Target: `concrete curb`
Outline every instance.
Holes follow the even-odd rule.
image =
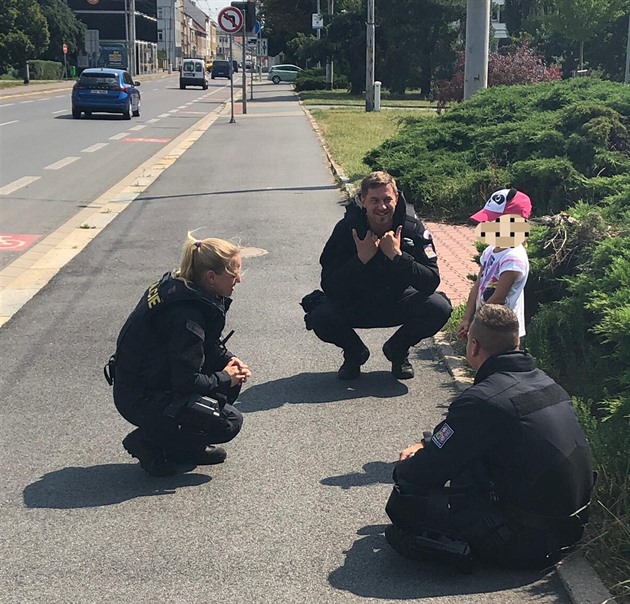
[[[595,571],[580,552],[575,552],[556,565],[556,570],[565,589],[573,604],[616,604],[616,602]],[[455,385],[460,392],[471,386],[473,382],[470,368],[461,356],[455,352],[443,332],[439,332],[432,339],[440,357],[443,361],[452,377]],[[329,164],[330,169],[343,192],[349,200],[355,195],[356,191],[332,156],[326,144],[320,129],[307,107],[299,101],[319,139]]]

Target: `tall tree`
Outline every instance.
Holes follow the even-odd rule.
[[[555,11],[547,16],[546,20],[552,31],[560,33],[565,39],[578,44],[579,52],[579,59],[578,68],[583,70],[584,62],[584,47],[586,42],[593,40],[602,29],[604,24],[610,23],[619,12],[625,0],[555,0]]]
[[[0,64],[5,70],[9,67],[24,67],[28,59],[37,58],[47,48],[50,38],[47,22],[36,0],[1,0],[0,5]]]
[[[61,0],[38,0],[42,12],[46,18],[50,35],[50,41],[47,49],[43,54],[42,58],[55,61],[63,61],[62,46],[65,42],[68,46],[70,54],[74,54],[83,48],[85,35],[86,25],[77,19],[75,13]]]

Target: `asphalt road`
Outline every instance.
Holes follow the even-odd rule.
[[[225,114],[0,330],[0,465],[4,477],[0,509],[0,600],[1,604],[74,603],[242,603],[307,604],[370,602],[500,603],[569,604],[556,573],[523,573],[481,568],[466,576],[438,564],[406,562],[389,549],[382,534],[387,521],[384,506],[391,488],[391,469],[399,451],[440,420],[454,391],[451,379],[428,342],[412,352],[417,378],[403,383],[393,379],[379,348],[391,330],[371,330],[362,334],[373,353],[360,380],[347,384],[335,379],[341,354],[305,330],[299,300],[319,284],[318,255],[333,226],[342,215],[341,197],[328,168],[317,137],[289,86],[259,85],[246,116],[237,115],[233,124]],[[243,432],[228,446],[228,462],[158,480],[146,476],[120,445],[130,427],[116,412],[100,369],[113,350],[118,330],[148,284],[176,265],[187,230],[197,228],[198,235],[237,240],[246,250],[243,281],[236,290],[226,329],[236,329],[229,347],[252,367],[254,373],[238,404],[245,417]]]

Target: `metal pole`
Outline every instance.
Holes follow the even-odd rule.
[[[131,57],[130,38],[129,31],[130,33],[129,7],[128,0],[124,0],[125,26],[125,42],[127,54],[127,69],[131,74]]]
[[[327,90],[333,90],[334,70],[333,62],[330,56],[327,56],[326,67],[326,84],[325,86]],[[328,0],[328,15],[333,15],[334,11],[334,0]]]
[[[247,114],[247,82],[245,70],[246,60],[246,11],[242,11],[243,26],[241,30],[242,36],[242,63],[243,67],[242,80],[242,100],[243,114]]]
[[[629,12],[628,33],[627,43],[626,56],[626,62],[625,71],[624,84],[630,84],[630,14]]]
[[[367,7],[367,32],[366,55],[366,112],[372,112],[374,109],[374,79],[375,41],[374,5],[374,0],[368,0]]]
[[[135,0],[129,0],[130,16],[130,31],[131,57],[131,65],[130,74],[133,76],[137,75],[136,62],[136,36],[135,13]]]
[[[231,114],[231,118],[229,123],[235,123],[234,112],[234,95],[233,82],[233,78],[230,78],[230,96]],[[229,55],[230,65],[232,65],[233,57],[233,36],[229,34]]]
[[[468,99],[476,92],[481,89],[487,88],[489,44],[490,22],[490,0],[467,0],[466,35],[464,88],[464,100]]]

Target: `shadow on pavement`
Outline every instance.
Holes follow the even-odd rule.
[[[242,392],[237,403],[238,409],[243,413],[274,409],[286,404],[315,403],[333,402],[361,398],[390,398],[406,395],[409,388],[392,378],[390,372],[376,371],[362,374],[361,378],[350,383],[338,380],[335,372],[309,373],[302,373],[289,377],[271,381],[258,385],[254,385]]]
[[[360,536],[346,553],[344,565],[329,574],[328,579],[331,586],[363,597],[387,600],[401,600],[439,597],[447,595],[478,594],[508,590],[530,585],[526,590],[528,594],[527,601],[534,601],[536,596],[558,593],[557,578],[553,573],[543,578],[543,573],[518,571],[487,567],[479,567],[470,575],[461,574],[444,563],[410,561],[401,557],[390,548],[384,537],[385,525],[365,526],[356,533]]]
[[[26,487],[23,492],[24,503],[29,508],[69,509],[112,505],[139,497],[173,494],[178,487],[200,486],[210,481],[212,477],[200,474],[178,474],[170,477],[154,478],[149,476],[136,464],[106,464],[87,467],[70,467],[45,474],[42,478]]]
[[[382,483],[389,484],[393,484],[392,473],[396,464],[395,460],[391,462],[376,461],[363,464],[363,472],[355,472],[348,474],[325,478],[320,481],[322,485],[339,487],[344,490],[359,486],[365,486]]]

